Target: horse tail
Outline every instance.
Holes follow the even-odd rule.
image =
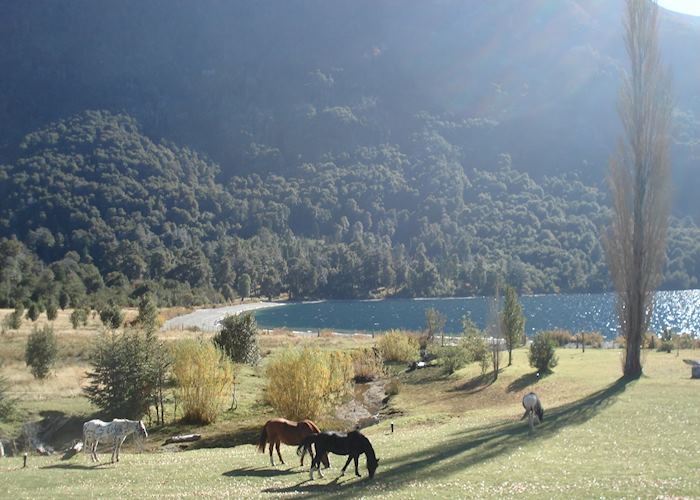
[[[300,456],[305,452],[311,453],[311,446],[314,441],[316,434],[310,434],[303,439],[301,443],[297,448],[297,455]]]
[[[260,453],[264,453],[268,435],[267,432],[267,422],[263,427],[262,431],[261,432],[258,444],[258,450]]]

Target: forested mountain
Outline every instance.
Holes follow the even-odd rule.
[[[619,129],[615,106],[622,66],[621,3],[596,0],[462,2],[457,0],[383,1],[266,0],[254,2],[124,1],[0,2],[0,68],[0,238],[0,306],[31,300],[49,301],[63,290],[77,303],[83,296],[127,298],[154,288],[165,302],[194,302],[233,297],[243,275],[250,276],[254,289],[270,296],[287,289],[293,297],[362,297],[386,293],[418,296],[489,293],[500,277],[530,292],[602,290],[609,286],[597,235],[607,216],[603,178]],[[672,66],[676,99],[674,138],[674,214],[665,287],[696,287],[700,274],[699,204],[694,194],[700,187],[700,71],[695,48],[700,46],[700,22],[664,12],[661,33],[665,60]]]

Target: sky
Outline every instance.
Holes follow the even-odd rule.
[[[696,16],[700,16],[700,0],[658,0],[658,4],[666,9],[687,14]]]

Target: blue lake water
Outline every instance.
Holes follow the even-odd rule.
[[[263,328],[283,327],[303,331],[310,330],[329,329],[340,332],[370,331],[383,331],[391,329],[421,330],[425,324],[425,310],[432,307],[447,316],[445,331],[452,333],[462,331],[461,318],[467,314],[481,328],[485,327],[488,315],[488,298],[443,298],[439,299],[400,299],[310,302],[306,303],[293,303],[285,306],[261,310],[255,312],[258,325]],[[526,319],[526,331],[529,336],[539,331],[561,328],[575,332],[584,331],[598,331],[610,339],[617,336],[617,325],[615,309],[615,294],[542,295],[521,297]],[[657,292],[651,330],[658,332],[668,326],[679,332],[700,333],[700,290]]]

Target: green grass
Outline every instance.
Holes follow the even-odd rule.
[[[64,462],[56,457],[30,457],[28,469],[21,469],[21,458],[0,460],[0,496],[4,498],[71,497],[86,496],[115,497],[214,497],[301,496],[425,498],[430,497],[558,497],[627,497],[696,496],[700,494],[700,428],[699,381],[689,379],[690,370],[680,359],[698,356],[694,353],[676,354],[647,353],[644,378],[627,384],[617,379],[620,372],[619,350],[589,350],[584,354],[577,351],[558,350],[560,362],[554,373],[537,382],[527,365],[525,350],[517,350],[513,366],[504,369],[496,382],[480,377],[476,367],[470,366],[449,377],[441,376],[435,368],[404,374],[401,392],[391,402],[396,430],[390,435],[388,421],[365,430],[381,460],[375,479],[367,482],[365,463],[361,458],[361,480],[350,474],[338,479],[338,469],[345,462],[337,456],[326,478],[308,482],[308,468],[283,466],[271,468],[267,456],[259,454],[249,443],[270,411],[254,405],[254,397],[245,404],[245,411],[228,415],[215,428],[220,437],[229,426],[234,437],[247,427],[246,439],[229,439],[230,448],[207,448],[177,453],[124,453],[121,464],[93,466],[85,454]],[[530,437],[521,416],[520,397],[531,389],[541,396],[545,409],[545,420]],[[289,465],[299,465],[292,447],[284,447],[283,454]]]

